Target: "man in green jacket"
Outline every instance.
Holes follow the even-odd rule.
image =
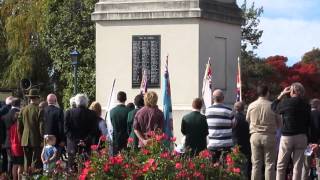
[[[119,104],[110,111],[110,117],[113,129],[112,140],[114,141],[112,142],[113,148],[113,155],[119,154],[118,153],[118,152],[127,147],[128,132],[127,131],[127,119],[129,111],[129,110],[125,105],[126,99],[127,101],[126,93],[122,91],[119,91],[117,95],[117,99],[119,103]]]
[[[133,138],[134,142],[133,141],[133,146],[136,150],[138,148],[139,140],[135,133],[134,134],[133,124],[136,112],[137,113],[144,105],[144,101],[143,96],[144,95],[140,94],[136,96],[134,100],[135,107],[136,108],[128,113],[127,126],[127,130],[130,137]]]
[[[182,120],[181,129],[182,134],[186,136],[185,145],[186,148],[190,150],[191,155],[196,155],[201,151],[205,149],[206,149],[207,144],[206,142],[206,138],[208,134],[208,125],[206,120],[206,116],[201,114],[200,110],[202,106],[202,99],[198,98],[196,98],[195,100],[194,98],[192,105],[193,111],[190,113],[184,116]]]
[[[40,101],[39,90],[35,89],[31,89],[27,96],[30,100],[30,104],[23,108],[20,115],[19,120],[19,131],[21,134],[21,146],[23,147],[24,155],[24,166],[25,172],[29,172],[30,168],[37,169],[41,169],[41,161],[40,156],[41,152],[40,148],[42,139],[42,116],[38,106]]]

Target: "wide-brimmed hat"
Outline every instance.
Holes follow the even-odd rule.
[[[30,89],[29,92],[30,93],[25,96],[29,97],[40,97],[39,89]]]

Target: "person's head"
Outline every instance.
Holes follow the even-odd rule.
[[[12,99],[11,105],[14,107],[20,107],[21,105],[21,100],[18,98],[15,97],[13,98]]]
[[[48,106],[48,103],[45,101],[41,101],[39,104],[39,108],[42,109],[43,109]]]
[[[145,106],[152,107],[158,106],[157,105],[158,97],[156,93],[152,91],[147,92],[144,96],[144,102]]]
[[[316,98],[315,98],[311,100],[310,103],[312,109],[320,110],[320,100]]]
[[[48,145],[52,145],[52,146],[56,144],[56,137],[53,135],[46,135],[45,138],[45,144]]]
[[[77,107],[88,107],[88,101],[89,101],[87,96],[84,94],[77,94],[75,97],[76,108]]]
[[[292,84],[290,90],[290,96],[293,97],[303,97],[305,94],[305,90],[302,84],[298,82],[296,82]]]
[[[49,94],[47,97],[47,101],[48,105],[56,105],[57,103],[57,98],[55,94]]]
[[[98,116],[100,117],[102,112],[102,109],[100,103],[96,101],[92,102],[89,108],[89,109],[94,111],[97,115]]]
[[[70,105],[70,108],[76,108],[76,106],[75,97],[71,97],[69,101]]]
[[[121,103],[125,103],[125,102],[127,99],[126,93],[122,91],[119,91],[117,95],[117,100]]]
[[[131,102],[127,104],[126,107],[131,110],[135,109],[135,107],[134,103],[131,103]]]
[[[142,94],[137,95],[134,99],[134,103],[137,108],[140,108],[144,106],[144,98]]]
[[[218,89],[217,89],[213,91],[213,95],[212,93],[214,103],[223,103],[224,101],[224,95],[222,90]]]
[[[203,103],[201,98],[195,98],[192,103],[192,108],[196,110],[200,110],[202,106]]]
[[[260,97],[268,97],[270,95],[268,86],[266,85],[259,85],[257,88],[257,95]]]
[[[25,96],[29,97],[31,103],[38,104],[40,103],[40,95],[39,95],[40,93],[38,89],[30,89],[28,95]]]
[[[12,99],[15,97],[12,96],[10,96],[6,98],[5,103],[7,105],[11,105],[12,103]]]
[[[234,105],[234,110],[237,112],[243,112],[244,110],[244,103],[242,102],[236,102]]]

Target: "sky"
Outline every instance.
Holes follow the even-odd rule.
[[[264,31],[261,39],[262,43],[255,52],[261,57],[265,57],[277,55],[282,55],[288,57],[287,65],[291,65],[301,60],[301,58],[305,52],[312,50],[314,48],[320,48],[320,0],[247,0],[247,4],[250,5],[253,1],[257,7],[263,7],[264,10],[259,27]],[[238,5],[240,7],[244,0],[237,0]]]

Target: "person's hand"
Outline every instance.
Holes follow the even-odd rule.
[[[64,147],[65,146],[65,142],[61,141],[59,144],[60,147]]]
[[[44,160],[43,163],[43,164],[47,164],[48,162],[48,160]]]
[[[311,144],[311,146],[310,144],[311,148],[313,151],[317,151],[319,148],[318,144]]]
[[[278,97],[278,99],[280,99],[285,95],[289,94],[291,91],[291,87],[286,87],[286,89],[285,87],[283,91],[282,91]]]

